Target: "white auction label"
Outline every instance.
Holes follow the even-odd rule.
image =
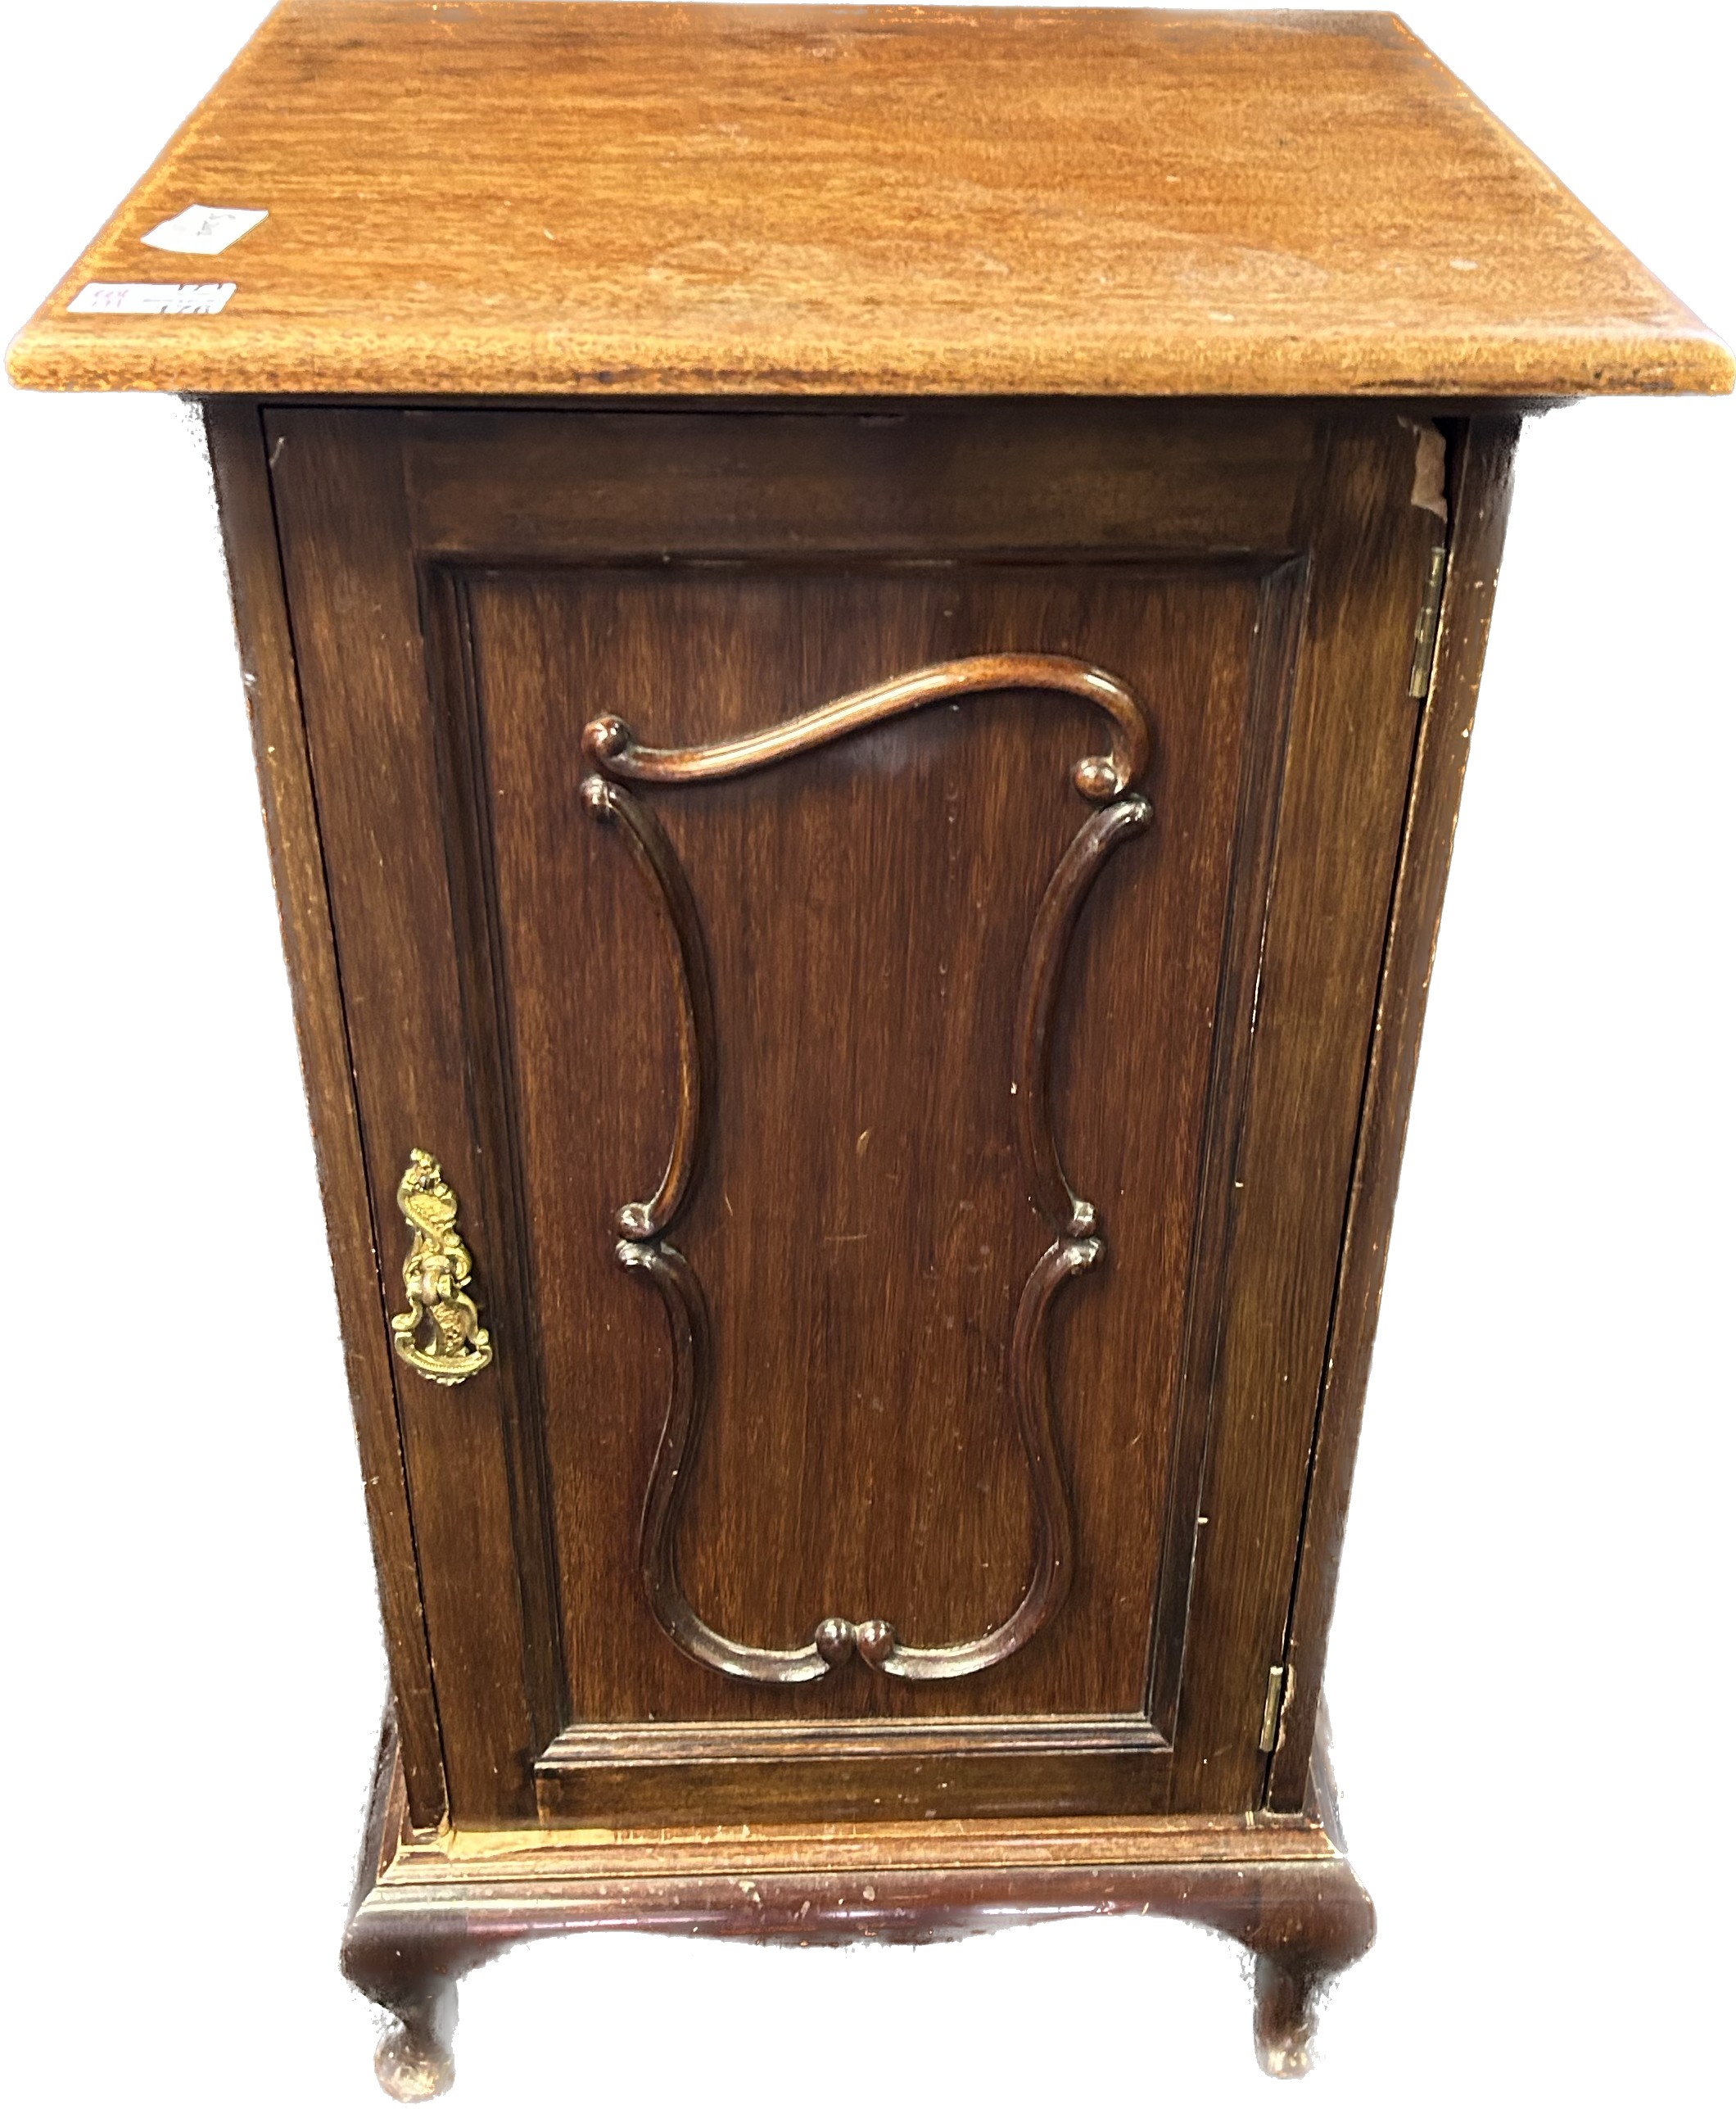
[[[237,289],[235,282],[181,284],[90,282],[68,304],[66,312],[73,314],[111,314],[126,315],[202,315],[219,314]]]
[[[140,237],[143,244],[173,252],[207,255],[219,254],[269,216],[266,210],[209,206],[195,203]]]

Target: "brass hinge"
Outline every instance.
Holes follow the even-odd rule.
[[[1258,1748],[1262,1754],[1271,1754],[1277,1749],[1287,1673],[1285,1665],[1273,1665],[1269,1671]]]
[[[1414,700],[1423,700],[1428,695],[1442,609],[1447,556],[1445,545],[1438,545],[1431,550],[1429,574],[1414,635],[1413,654],[1408,683],[1408,695]]]

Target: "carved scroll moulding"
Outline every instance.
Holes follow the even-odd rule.
[[[1152,819],[1151,803],[1134,787],[1148,764],[1151,738],[1143,711],[1124,683],[1083,661],[1047,654],[1001,654],[956,660],[921,668],[740,739],[677,750],[640,746],[621,718],[604,715],[585,725],[582,747],[595,771],[581,786],[587,810],[618,830],[662,920],[671,947],[679,1018],[678,1106],[669,1158],[655,1193],[616,1211],[618,1263],[649,1280],[663,1301],[673,1353],[671,1399],[645,1499],[640,1533],[641,1580],[653,1615],[683,1653],[726,1676],[766,1685],[810,1683],[857,1656],[888,1677],[918,1681],[961,1678],[1007,1659],[1047,1624],[1069,1592],[1075,1558],[1074,1523],[1056,1437],[1044,1328],[1051,1303],[1065,1281],[1096,1263],[1104,1248],[1095,1207],[1073,1191],[1060,1162],[1049,1108],[1050,1050],[1058,993],[1072,935],[1092,884],[1110,853]],[[823,1616],[803,1646],[767,1649],[735,1641],[710,1627],[687,1599],[676,1572],[675,1540],[703,1417],[708,1378],[709,1328],[704,1292],[691,1265],[667,1237],[689,1194],[698,1164],[714,1044],[710,979],[699,918],[686,877],[660,821],[630,784],[677,787],[745,775],[929,705],[974,695],[1033,690],[1082,697],[1109,718],[1109,753],[1083,757],[1071,772],[1075,790],[1096,807],[1069,844],[1047,886],[1027,944],[1015,1016],[1010,1100],[1030,1199],[1056,1234],[1024,1282],[1015,1318],[1011,1355],[1013,1412],[1033,1495],[1033,1561],[1021,1600],[994,1629],[974,1640],[943,1646],[907,1646],[888,1619]]]

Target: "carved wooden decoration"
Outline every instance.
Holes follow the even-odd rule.
[[[1072,934],[1089,890],[1110,853],[1152,819],[1150,801],[1132,788],[1147,765],[1150,740],[1143,712],[1124,684],[1087,663],[1051,655],[1006,654],[946,662],[854,694],[746,738],[685,750],[641,748],[618,717],[602,716],[585,726],[583,749],[599,772],[585,779],[581,794],[593,816],[617,826],[662,916],[673,949],[680,1021],[676,1123],[667,1166],[655,1193],[617,1211],[619,1264],[648,1277],[664,1303],[672,1349],[671,1396],[643,1509],[640,1559],[644,1591],[658,1621],[685,1654],[730,1677],[780,1686],[811,1682],[857,1655],[890,1677],[933,1681],[964,1677],[1007,1659],[1042,1627],[1066,1596],[1074,1564],[1074,1524],[1052,1419],[1045,1327],[1052,1301],[1066,1280],[1096,1263],[1104,1249],[1096,1208],[1073,1192],[1060,1163],[1049,1111],[1049,1055],[1055,1007]],[[1033,690],[1076,695],[1094,703],[1110,720],[1110,754],[1083,758],[1072,773],[1079,794],[1097,805],[1065,851],[1044,893],[1025,953],[1015,1021],[1010,1097],[1028,1193],[1055,1236],[1026,1279],[1015,1313],[1011,1351],[1013,1410],[1033,1499],[1033,1548],[1026,1589],[1006,1618],[979,1638],[944,1646],[908,1646],[886,1618],[822,1617],[803,1646],[770,1649],[739,1643],[712,1629],[687,1600],[676,1568],[676,1529],[698,1441],[708,1384],[709,1330],[704,1291],[689,1262],[667,1238],[692,1186],[703,1144],[706,1084],[713,1064],[711,985],[698,912],[679,859],[654,812],[621,781],[679,786],[746,774],[936,702],[974,695]]]

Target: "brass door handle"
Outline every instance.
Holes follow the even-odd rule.
[[[494,1359],[489,1334],[481,1326],[477,1305],[464,1291],[472,1273],[471,1255],[456,1232],[459,1201],[430,1152],[414,1147],[396,1193],[398,1206],[414,1235],[402,1270],[409,1308],[391,1319],[393,1346],[399,1358],[429,1380],[445,1386],[458,1384],[486,1367]]]

